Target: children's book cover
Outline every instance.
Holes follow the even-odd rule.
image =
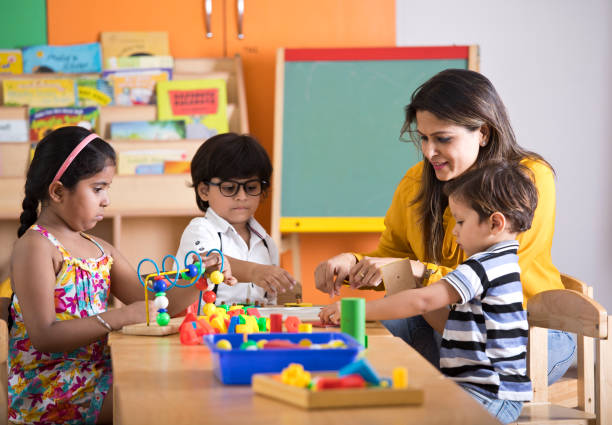
[[[28,135],[28,122],[24,119],[0,119],[0,142],[26,142],[29,140]]]
[[[129,57],[112,57],[107,60],[105,68],[110,70],[127,69],[146,69],[159,68],[172,69],[174,66],[174,60],[172,56],[133,56]]]
[[[72,79],[59,78],[57,79],[6,79],[2,81],[3,89],[3,96],[4,104],[8,106],[54,107],[69,106],[75,105],[76,101],[76,96],[75,81]]]
[[[151,140],[173,140],[184,139],[186,134],[185,127],[185,122],[181,120],[169,120],[165,121],[137,121],[115,122],[110,124],[111,139]]]
[[[20,50],[12,49],[0,49],[0,74],[15,74],[15,75],[23,73],[23,65],[22,54]]]
[[[168,32],[101,32],[101,38],[102,50],[105,63],[105,68],[107,68],[111,59],[121,57],[150,56],[170,56],[168,36]]]
[[[66,126],[80,126],[92,131],[96,129],[100,110],[96,107],[86,107],[82,108],[74,107],[65,107],[61,108],[30,108],[30,140],[35,141],[41,140],[45,135],[58,128]]]
[[[64,73],[76,73],[101,72],[101,51],[99,43],[89,43],[85,44],[80,44],[61,46],[56,46],[44,45],[27,47],[23,49],[23,64],[25,73],[43,73],[47,72]]]
[[[115,104],[128,106],[135,105],[143,105],[155,103],[155,88],[157,83],[170,80],[172,73],[172,69],[144,69],[142,70],[114,70],[104,71],[103,77],[109,81],[113,88],[113,96]]]
[[[117,174],[122,175],[147,174],[164,174],[164,161],[184,161],[188,160],[186,152],[182,150],[168,149],[152,149],[148,150],[139,150],[118,152],[118,161]]]
[[[186,139],[206,139],[220,133],[228,132],[226,82],[221,79],[204,79],[202,80],[177,80],[161,82],[157,85],[157,94],[158,116],[159,120],[174,119],[184,119],[186,123]]]
[[[113,91],[112,86],[109,81],[101,78],[92,77],[90,78],[79,78],[76,80],[78,97],[78,106],[104,106],[113,104]]]

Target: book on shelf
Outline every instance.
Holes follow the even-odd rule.
[[[99,109],[96,107],[63,107],[59,108],[31,108],[29,113],[30,133],[30,140],[35,141],[41,140],[45,135],[58,128],[66,126],[80,126],[92,131],[96,131],[99,115]]]
[[[175,140],[184,139],[186,134],[185,123],[183,120],[168,120],[164,121],[136,121],[114,122],[110,124],[110,131],[111,139],[149,140]]]
[[[162,120],[177,119],[182,119],[186,121],[186,139],[206,139],[220,133],[224,133],[228,131],[226,82],[221,79],[202,79],[200,80],[184,80],[162,81],[157,84],[158,119]]]
[[[88,43],[60,46],[44,45],[34,46],[30,46],[23,49],[23,65],[25,73],[46,73],[50,72],[59,73],[100,73],[102,68],[100,43]]]
[[[105,69],[111,70],[126,69],[144,69],[161,68],[172,69],[174,66],[174,60],[172,56],[133,56],[129,57],[110,57],[106,63]]]
[[[24,119],[0,119],[0,142],[27,142],[29,139],[28,130],[28,122]]]
[[[6,79],[2,81],[3,93],[3,103],[7,106],[57,107],[74,105],[76,102],[76,97],[75,80],[67,78],[51,78],[47,79]]]
[[[167,161],[188,161],[186,151],[177,149],[149,149],[147,150],[142,150],[122,151],[118,152],[118,159],[117,174],[122,175],[149,174],[164,174],[164,163]]]
[[[113,58],[126,57],[149,56],[170,56],[168,36],[168,32],[101,32],[101,39],[102,49],[104,60],[104,69],[108,68],[110,63],[112,63]]]
[[[113,91],[111,83],[105,79],[97,77],[81,77],[76,79],[78,102],[78,106],[104,106],[113,104]]]
[[[191,161],[185,160],[177,161],[173,161],[166,160],[164,163],[164,174],[190,174],[190,169]]]
[[[132,69],[128,70],[105,70],[102,77],[109,81],[113,88],[113,94],[114,104],[127,106],[136,105],[143,105],[155,103],[155,86],[160,82],[170,80],[172,76],[172,69]]]
[[[23,73],[23,63],[22,54],[21,50],[15,49],[0,49],[0,74],[12,74],[17,75]]]

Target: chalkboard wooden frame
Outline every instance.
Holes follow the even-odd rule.
[[[412,66],[421,66],[418,84],[410,89],[410,93],[421,83],[443,69],[450,67],[460,67],[479,71],[478,46],[432,46],[428,47],[290,49],[279,49],[277,53],[276,74],[274,150],[274,170],[272,186],[272,213],[271,232],[274,239],[280,243],[280,233],[329,232],[379,232],[384,229],[383,218],[391,200],[387,193],[383,202],[378,202],[375,206],[382,213],[372,214],[336,214],[330,199],[322,200],[321,182],[310,191],[308,179],[312,179],[314,172],[332,184],[348,184],[342,179],[343,173],[352,174],[367,166],[372,154],[359,158],[352,140],[331,139],[340,144],[340,149],[319,149],[320,155],[308,158],[307,148],[297,144],[301,136],[298,125],[304,125],[305,133],[315,127],[314,122],[308,122],[309,111],[303,108],[325,106],[325,93],[314,93],[318,76],[340,72],[352,77],[367,73],[368,82],[378,79],[389,86],[389,79],[409,73]],[[397,133],[402,124],[403,108],[409,101],[409,93],[398,108]],[[343,85],[337,75],[324,90],[332,90]],[[357,116],[348,124],[340,124],[352,128],[358,125],[364,116]],[[396,185],[386,183],[383,188],[392,193]],[[332,158],[327,167],[323,163],[327,153]],[[324,206],[318,211],[312,206],[318,201]],[[356,178],[370,180],[366,171]],[[321,111],[312,112],[316,119],[321,119]],[[350,209],[357,209],[360,201],[356,200]],[[312,102],[310,97],[318,96],[319,103]],[[412,164],[406,163],[403,169],[404,174]],[[417,154],[413,146],[407,146],[400,149],[412,149]],[[303,174],[308,166],[314,171]],[[402,175],[393,176],[398,183]],[[388,144],[401,143],[389,139]],[[335,168],[328,166],[333,163],[337,164]],[[297,239],[292,245],[297,248]],[[373,172],[372,180],[378,176]],[[397,68],[398,64],[406,67]]]

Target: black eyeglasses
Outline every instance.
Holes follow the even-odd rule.
[[[235,196],[239,191],[241,186],[247,195],[252,196],[257,196],[261,195],[268,182],[264,180],[253,179],[242,183],[236,181],[230,180],[224,180],[218,183],[213,182],[209,180],[208,184],[218,186],[221,194],[224,196],[229,197]]]

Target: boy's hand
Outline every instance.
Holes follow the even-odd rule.
[[[284,292],[293,288],[297,282],[287,271],[282,268],[277,266],[257,264],[253,269],[252,279],[252,283],[263,288],[264,290],[275,293]]]
[[[319,314],[319,318],[323,324],[333,324],[337,325],[340,323],[341,315],[341,310],[340,303],[339,301],[322,308]]]

